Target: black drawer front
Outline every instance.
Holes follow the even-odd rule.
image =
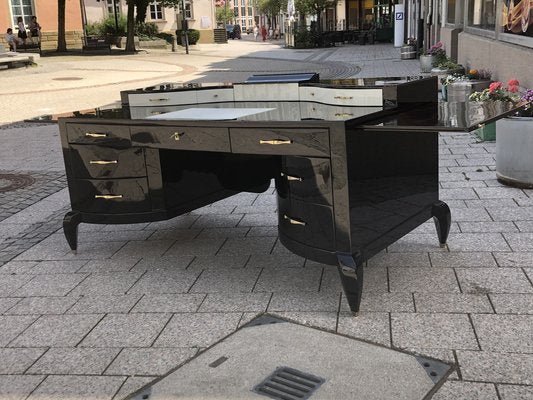
[[[327,129],[313,129],[277,128],[273,129],[253,128],[231,128],[230,133],[232,152],[236,153],[259,154],[282,155],[319,156],[329,157],[330,152],[329,147],[329,134]]]
[[[203,151],[226,152],[230,152],[230,145],[228,128],[204,127],[189,127],[145,126],[131,127],[132,135],[132,139],[135,144],[168,149],[193,150]]]
[[[282,181],[286,181],[290,198],[307,202],[319,204],[332,205],[331,163],[329,159],[298,157],[284,157],[281,178]]]
[[[90,213],[115,214],[147,212],[151,210],[151,205],[147,180],[146,178],[138,178],[136,179],[100,180],[84,180],[78,179],[70,182],[70,189],[72,205],[73,210]]]
[[[288,201],[278,197],[279,219],[279,228],[280,232],[291,239],[310,246],[326,250],[334,250],[334,225],[332,209],[331,207],[313,204],[294,200]]]
[[[73,173],[76,178],[123,178],[146,177],[146,170],[144,151],[142,148],[113,149],[108,147],[80,145],[71,145],[69,152]]]
[[[114,125],[80,124],[69,123],[66,125],[67,135],[69,143],[82,144],[102,144],[126,147],[131,145],[130,130],[127,126]]]

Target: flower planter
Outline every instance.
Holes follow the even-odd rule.
[[[448,101],[457,101],[462,102],[467,101],[471,93],[477,91],[481,91],[489,87],[490,81],[488,80],[469,80],[467,81],[463,81],[453,82],[447,85],[447,95]]]
[[[416,46],[407,45],[403,45],[401,48],[401,58],[402,60],[411,59],[415,59],[416,57]]]
[[[511,117],[502,119],[497,122],[498,137],[496,143],[496,172],[497,178],[501,183],[512,186],[526,188],[533,188],[533,117]]]
[[[431,72],[432,68],[433,68],[435,63],[436,63],[436,57],[431,55],[421,55],[419,59],[420,61],[420,66],[421,72],[427,73]]]

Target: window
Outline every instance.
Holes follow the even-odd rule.
[[[468,26],[480,29],[495,31],[496,13],[496,0],[469,0],[468,5],[468,13],[467,20]]]
[[[26,25],[30,22],[31,18],[34,14],[32,0],[12,0],[11,3],[13,18],[13,25],[17,27],[17,21],[18,17],[22,17],[25,25]]]
[[[157,1],[153,1],[153,2],[149,4],[149,9],[150,19],[153,20],[162,20],[163,18],[163,10],[161,6]]]
[[[241,14],[239,15],[244,16],[246,15],[246,7],[241,7]]]
[[[455,24],[455,18],[456,0],[447,0],[447,15],[446,22],[450,24]]]
[[[106,4],[107,10],[107,14],[110,15],[114,15],[113,7],[113,3],[115,3],[116,9],[116,13],[119,14],[120,14],[121,10],[120,5],[120,0],[115,0],[115,2],[112,0],[107,0]]]
[[[502,32],[513,35],[513,37],[523,36],[521,37],[533,38],[533,7],[530,1],[522,0],[502,0]]]
[[[193,19],[193,5],[192,1],[185,1],[185,18],[188,19]]]

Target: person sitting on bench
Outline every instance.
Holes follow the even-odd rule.
[[[22,41],[18,38],[13,35],[13,31],[12,28],[8,28],[5,37],[6,42],[10,45],[9,46],[10,50],[16,52],[17,49],[17,45],[22,43]]]
[[[31,39],[32,43],[35,43],[33,38],[37,38],[39,44],[41,41],[41,27],[37,21],[36,16],[32,16],[31,19],[30,23],[28,24],[29,36],[30,40]]]

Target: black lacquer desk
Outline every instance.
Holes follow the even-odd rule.
[[[451,126],[445,110],[437,102],[437,78],[392,81],[371,80],[214,85],[210,86],[169,84],[123,93],[121,107],[76,114],[76,118],[64,118],[59,121],[72,209],[64,218],[64,233],[72,250],[77,249],[77,227],[80,222],[114,224],[153,221],[169,219],[240,192],[264,192],[275,178],[278,197],[279,235],[282,244],[294,253],[319,262],[338,266],[342,283],[351,309],[357,312],[361,295],[364,261],[432,217],[435,221],[440,245],[445,246],[450,226],[450,210],[438,197],[438,130],[470,130],[498,115],[494,113],[467,115],[461,126]]]

